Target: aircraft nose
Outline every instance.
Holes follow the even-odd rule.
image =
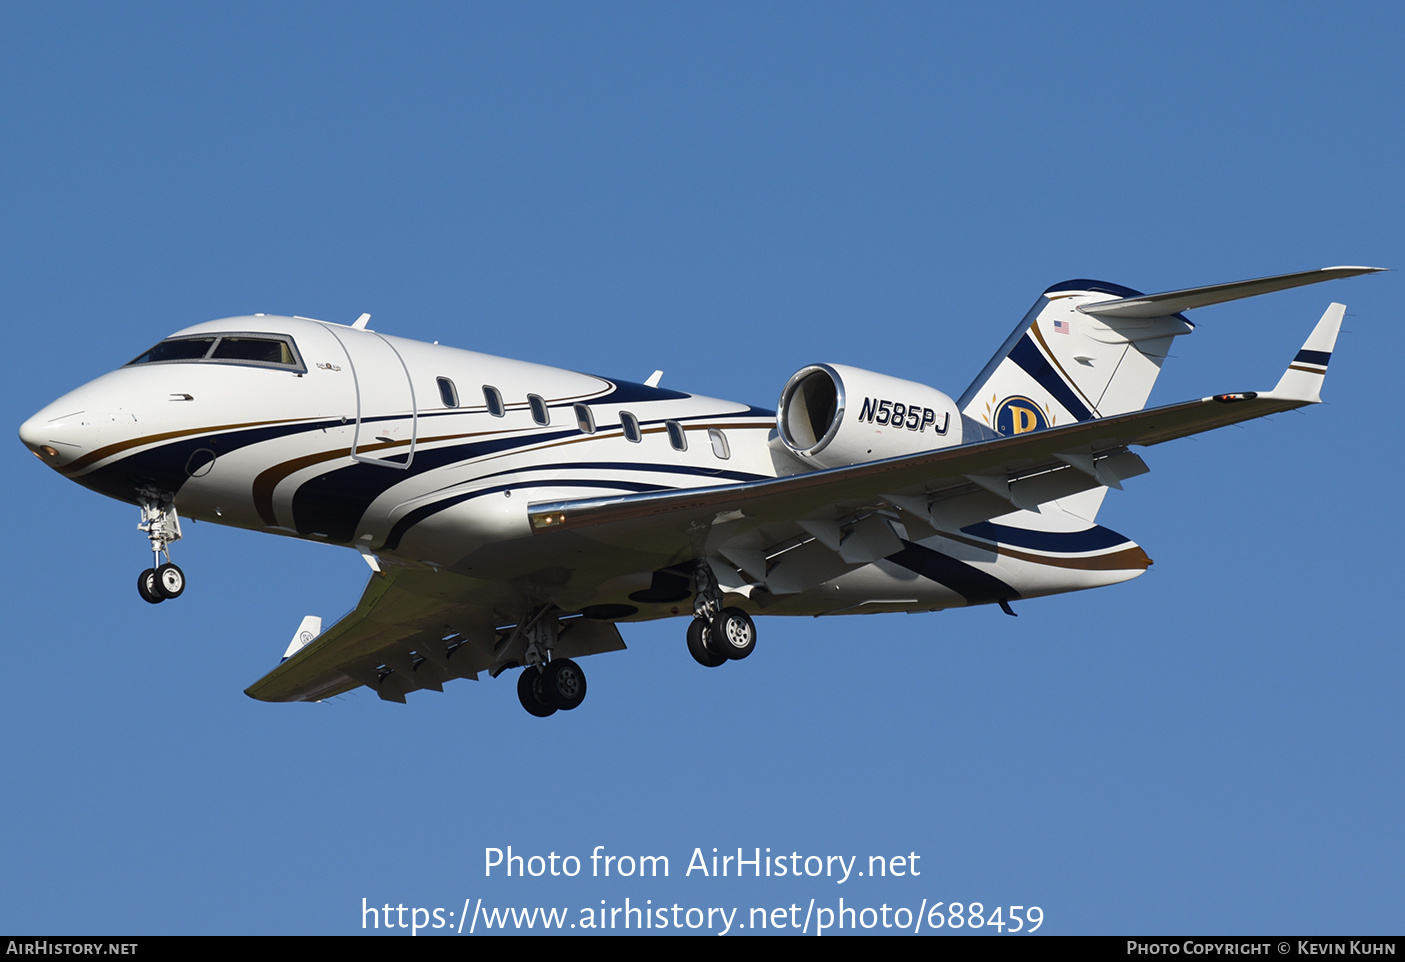
[[[47,406],[25,421],[19,428],[19,439],[45,463],[57,469],[95,447],[97,438],[94,426],[86,415],[86,406],[77,394],[70,394]]]

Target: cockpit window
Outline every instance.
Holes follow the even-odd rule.
[[[279,365],[289,365],[295,363],[290,344],[280,339],[249,337],[227,337],[221,337],[210,357],[214,360],[249,361]]]
[[[131,364],[154,363],[169,361],[177,361],[198,360],[204,357],[215,343],[215,337],[191,338],[169,339],[161,342],[132,361]]]
[[[148,363],[187,362],[222,363],[276,368],[301,373],[306,371],[290,338],[278,335],[232,334],[171,338],[163,341],[130,362],[129,366]]]

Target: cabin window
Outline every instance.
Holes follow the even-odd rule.
[[[503,417],[505,414],[505,405],[500,391],[495,387],[485,384],[482,388],[486,406],[490,414],[495,417]]]
[[[529,394],[528,401],[531,411],[533,419],[538,425],[548,425],[550,421],[549,411],[546,402],[539,395]]]
[[[211,335],[168,338],[128,363],[132,365],[155,363],[188,362],[217,363],[276,368],[302,373],[306,371],[290,338],[278,335],[232,333]]]
[[[709,428],[708,431],[714,455],[720,459],[727,459],[731,456],[728,442],[722,430],[715,428]]]
[[[620,411],[621,426],[625,437],[628,441],[636,443],[640,442],[642,436],[639,423],[636,417],[632,413]]]
[[[444,377],[438,377],[437,382],[441,399],[445,408],[454,408],[458,407],[458,397],[455,385],[451,379]]]
[[[685,432],[681,425],[676,421],[666,421],[666,427],[670,443],[673,448],[681,452],[687,450],[687,441]]]
[[[576,403],[573,407],[576,419],[579,427],[582,432],[586,434],[594,434],[596,430],[593,414],[589,405],[582,403]]]

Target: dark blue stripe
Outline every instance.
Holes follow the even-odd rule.
[[[670,400],[691,398],[692,395],[682,392],[649,386],[644,384],[600,377],[614,388],[610,393],[591,399],[584,403],[593,404],[620,404],[641,401]]]
[[[963,596],[970,605],[1020,599],[1021,595],[1016,589],[982,570],[939,552],[904,540],[905,549],[885,559],[952,590]]]
[[[1035,531],[989,522],[982,522],[961,528],[962,532],[988,541],[1052,552],[1085,552],[1105,549],[1131,543],[1129,539],[1105,527],[1097,526],[1078,532],[1053,532]]]
[[[562,431],[546,431],[524,438],[520,435],[432,448],[417,446],[410,469],[401,470],[360,462],[331,470],[300,485],[293,496],[292,504],[294,525],[301,535],[318,533],[335,543],[350,543],[361,518],[374,500],[391,487],[408,479],[445,466],[500,452],[515,447],[579,435],[577,428]]]
[[[508,490],[517,491],[529,490],[535,487],[559,488],[568,487],[616,488],[624,491],[637,493],[647,491],[660,490],[662,486],[618,481],[592,481],[555,480],[535,483],[506,484],[472,491],[419,507],[406,514],[393,526],[381,550],[394,552],[410,528],[429,517],[462,503],[480,497]]]
[[[199,449],[212,449],[218,457],[251,445],[296,434],[343,426],[340,418],[319,421],[287,423],[183,437],[126,456],[74,479],[85,487],[122,501],[136,503],[135,490],[146,486],[177,493],[188,478],[185,468],[192,454]]]
[[[571,437],[584,437],[575,427],[560,431],[550,431],[434,447],[417,446],[411,467],[404,471],[359,462],[331,470],[302,484],[294,494],[292,507],[295,527],[302,534],[320,533],[332,542],[349,543],[361,518],[374,500],[392,486],[435,469],[518,448],[528,448],[544,442]],[[602,462],[579,462],[557,464],[557,470],[597,467],[606,470],[656,471],[749,481],[764,478],[754,474],[685,466]],[[504,474],[541,469],[543,465],[532,464],[500,472]],[[640,490],[654,490],[661,486],[646,486]]]
[[[1009,353],[1010,359],[1029,375],[1079,421],[1092,420],[1092,414],[1042,354],[1030,336],[1026,333]]]
[[[1298,352],[1294,359],[1294,362],[1303,362],[1327,366],[1330,362],[1331,352],[1315,351],[1304,349]]]
[[[1108,282],[1086,279],[1071,279],[1049,287],[1044,293],[1048,294],[1069,291],[1085,291],[1105,293],[1112,295],[1118,298],[1125,298],[1145,296],[1144,293],[1124,286]]]
[[[1085,279],[1073,279],[1056,284],[1045,291],[1045,295],[1062,292],[1077,291],[1084,291],[1105,293],[1121,299],[1147,296],[1142,292],[1114,283]],[[1170,315],[1180,320],[1192,328],[1196,326],[1183,314]]]

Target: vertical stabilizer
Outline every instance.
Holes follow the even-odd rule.
[[[1072,280],[1048,288],[959,400],[963,414],[1005,435],[1009,435],[1139,410],[1144,406],[1174,337],[1193,331],[1193,325],[1182,315],[1139,317],[1094,316],[1078,309],[1098,303],[1143,296],[1125,287],[1091,280]]]

